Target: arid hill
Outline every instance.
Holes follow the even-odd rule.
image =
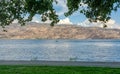
[[[29,23],[25,26],[20,27],[22,26],[19,25],[13,24],[12,25],[5,28],[7,31],[8,32],[4,32],[2,29],[2,27],[0,33],[0,38],[3,39],[120,39],[120,30],[118,29],[107,29],[101,28],[91,27],[87,28],[79,26],[71,25],[57,25],[53,27],[49,26],[49,24],[43,24],[33,23]]]

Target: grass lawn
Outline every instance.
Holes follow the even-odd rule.
[[[93,67],[69,67],[55,66],[0,66],[0,74],[120,74],[120,68],[107,68]]]

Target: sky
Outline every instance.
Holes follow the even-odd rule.
[[[64,16],[64,13],[68,11],[65,0],[57,0],[58,2],[58,4],[54,4],[56,3],[52,4],[54,5],[54,8],[59,16],[60,22],[59,20],[58,24],[74,24],[86,27],[92,27],[90,26],[94,27],[92,26],[98,27],[102,27],[102,25],[99,21],[96,23],[90,23],[86,17],[84,17],[86,16],[82,14],[78,12],[78,11],[72,14],[71,16],[67,17]],[[120,30],[120,10],[119,8],[117,12],[112,11],[114,12],[111,13],[111,19],[106,23],[108,26],[108,28],[119,28]],[[41,22],[40,19],[41,21],[40,15],[36,15],[33,19],[33,22],[41,23]],[[48,21],[44,22],[46,23],[50,23],[49,19]]]

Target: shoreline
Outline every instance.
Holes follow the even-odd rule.
[[[9,61],[4,60],[0,60],[0,65],[19,65],[32,66],[78,66],[91,67],[107,67],[116,68],[120,68],[120,62],[93,62],[79,61],[39,61],[41,60],[37,61],[39,60],[27,61],[22,60],[18,61],[8,60]]]

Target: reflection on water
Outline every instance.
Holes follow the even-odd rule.
[[[58,41],[54,40],[0,40],[0,60],[43,60],[66,61],[112,61],[120,62],[120,40],[56,40]]]

